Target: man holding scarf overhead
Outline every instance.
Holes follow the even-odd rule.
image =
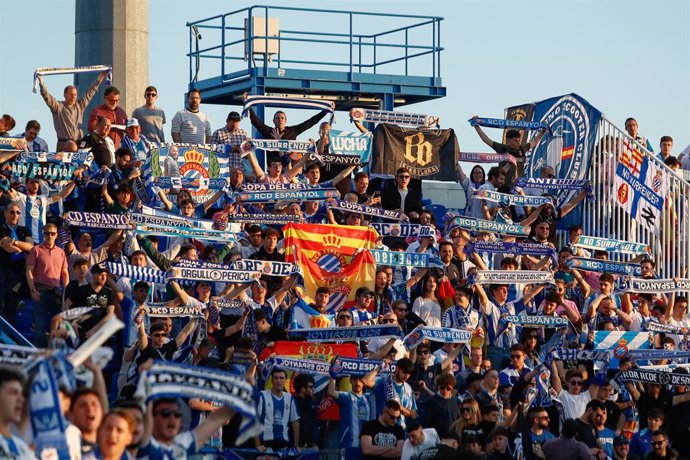
[[[513,129],[508,130],[506,134],[506,144],[496,142],[489,138],[481,128],[479,124],[473,126],[483,142],[497,153],[507,153],[516,158],[518,164],[517,171],[518,176],[522,176],[526,152],[538,145],[541,139],[546,132],[546,129],[542,129],[529,143],[520,143],[522,136],[519,130]],[[514,178],[516,177],[516,167],[507,161],[503,161],[498,165],[506,174],[506,186],[510,187]],[[479,118],[475,114],[474,119]]]

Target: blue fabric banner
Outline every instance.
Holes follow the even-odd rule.
[[[417,238],[420,237],[436,237],[436,233],[433,227],[417,224],[384,223],[372,223],[369,225],[376,230],[380,236],[389,236],[406,238],[411,237]]]
[[[371,133],[349,132],[335,130],[331,129],[329,133],[329,149],[332,154],[337,155],[352,155],[360,157],[362,164],[368,163],[371,158],[372,141],[373,137]]]
[[[590,271],[601,273],[607,273],[623,275],[628,275],[641,276],[641,265],[637,264],[616,262],[612,261],[605,261],[597,259],[574,257],[567,261],[568,267]]]
[[[318,342],[348,340],[367,339],[380,337],[387,338],[400,338],[401,334],[400,326],[396,325],[391,326],[385,325],[375,325],[371,326],[356,326],[345,328],[321,328],[293,329],[288,332],[290,336],[304,337],[308,342]]]
[[[536,102],[531,121],[547,123],[554,135],[542,137],[537,146],[527,152],[525,167],[525,176],[534,178],[539,177],[540,169],[548,165],[554,167],[556,178],[567,179],[587,179],[591,162],[591,154],[598,139],[597,129],[602,113],[577,94],[573,93]],[[559,229],[566,229],[570,226],[581,222],[580,205],[557,223]],[[558,207],[562,206],[576,194],[573,190],[558,189],[553,192]]]
[[[534,121],[522,120],[513,120],[480,117],[474,118],[468,120],[471,126],[478,126],[476,125],[487,127],[503,129],[521,129],[532,130],[549,129],[549,125],[547,123]]]

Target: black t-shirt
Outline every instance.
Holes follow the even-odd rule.
[[[451,447],[447,445],[443,444],[439,444],[429,448],[421,452],[418,457],[419,460],[454,460],[459,458],[459,452]]]
[[[79,287],[74,290],[69,297],[72,302],[73,308],[84,307],[96,307],[97,309],[80,324],[80,331],[79,335],[82,342],[85,338],[85,333],[95,326],[98,322],[104,318],[107,312],[107,305],[115,305],[115,296],[112,290],[104,285],[97,293],[93,288],[91,283]]]
[[[19,272],[23,275],[25,268],[25,261],[28,253],[24,252],[14,253],[9,253],[0,247],[0,268]],[[16,240],[21,241],[26,241],[26,239],[31,237],[31,232],[26,227],[20,226],[15,227]],[[0,239],[11,236],[13,235],[8,225],[2,224],[0,227]]]
[[[579,419],[575,419],[578,427],[578,432],[576,436],[577,440],[582,442],[590,448],[597,447],[597,439],[596,430],[592,424],[587,424],[583,422]]]
[[[267,332],[258,334],[258,340],[264,347],[271,342],[282,341],[289,340],[286,331],[282,328],[272,325]]]
[[[659,393],[659,397],[656,399],[652,397],[646,392],[640,392],[640,397],[636,403],[639,414],[640,425],[640,429],[647,427],[647,420],[649,411],[654,408],[657,408],[663,411],[667,415],[662,425],[662,429],[668,431],[670,420],[668,416],[671,412],[673,395],[666,389],[662,388]]]
[[[420,363],[415,363],[414,369],[410,379],[413,382],[424,381],[427,387],[433,392],[435,391],[436,387],[435,379],[442,371],[442,367],[440,363],[436,363],[431,365],[425,370]],[[422,391],[422,400],[425,400],[429,398],[428,393]],[[427,397],[423,397],[426,393]]]
[[[138,366],[149,359],[158,360],[162,358],[166,360],[171,360],[174,354],[178,349],[178,347],[175,339],[171,339],[171,340],[158,349],[155,348],[151,340],[149,340],[148,345],[143,351],[141,351],[136,361]]]
[[[615,431],[622,411],[620,410],[615,402],[610,400],[606,400],[604,404],[605,404],[607,412],[607,419],[605,425],[606,427]]]
[[[367,422],[362,427],[361,436],[370,436],[372,439],[372,445],[377,446],[385,446],[394,448],[399,441],[405,439],[402,427],[397,424],[391,427],[382,425],[378,419],[378,418]],[[363,460],[375,460],[384,459],[387,457],[377,456],[370,456],[364,455]]]
[[[94,160],[99,167],[104,166],[111,167],[111,154],[106,142],[105,139],[93,133],[89,133],[80,141],[80,148],[85,149],[90,147],[90,151],[94,156]]]

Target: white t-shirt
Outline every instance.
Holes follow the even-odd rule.
[[[563,388],[557,397],[561,402],[563,406],[565,418],[567,419],[572,418],[579,418],[585,412],[587,403],[591,400],[591,396],[588,391],[584,391],[578,395],[572,395]]]
[[[413,304],[412,311],[416,314],[430,327],[441,327],[441,308],[439,303],[430,299],[426,299],[422,297],[418,297]]]
[[[413,446],[409,439],[406,440],[403,446],[401,460],[410,460],[417,459],[418,457],[423,451],[440,443],[439,435],[434,428],[423,428],[424,440],[419,446]]]

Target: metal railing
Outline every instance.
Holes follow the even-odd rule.
[[[688,264],[690,255],[690,184],[663,163],[659,158],[633,139],[603,116],[597,127],[597,143],[592,153],[589,175],[597,201],[585,202],[583,216],[583,228],[586,235],[618,239],[648,244],[652,250],[657,266],[657,273],[662,277],[688,277]],[[621,154],[626,147],[626,143],[633,145],[647,156],[657,167],[662,169],[668,179],[668,188],[659,237],[632,218],[612,200],[617,166]],[[612,259],[623,260],[620,254],[609,254]]]
[[[389,69],[391,64],[398,64],[402,67],[397,73],[408,76],[412,60],[416,70],[423,69],[419,59],[426,57],[430,60],[429,76],[435,78],[440,76],[441,65],[440,24],[442,17],[345,11],[271,6],[253,6],[246,8],[188,23],[189,35],[189,77],[191,82],[197,79],[204,60],[218,60],[218,67],[212,66],[204,67],[204,71],[211,69],[213,78],[221,75],[224,82],[237,78],[239,72],[246,73],[254,67],[263,69],[264,77],[269,66],[268,53],[256,53],[265,57],[259,62],[254,62],[254,40],[265,40],[263,50],[269,50],[269,42],[277,41],[279,50],[275,61],[279,69],[285,65],[296,64],[303,68],[323,69],[329,67],[348,71],[351,79],[353,72],[375,73]],[[280,17],[280,30],[278,36],[269,36],[269,21],[271,17]],[[252,16],[264,18],[265,30],[253,30]],[[379,30],[385,21],[398,23],[392,28]],[[295,30],[302,25],[308,25],[309,30]],[[203,48],[198,48],[201,42],[212,44]]]

